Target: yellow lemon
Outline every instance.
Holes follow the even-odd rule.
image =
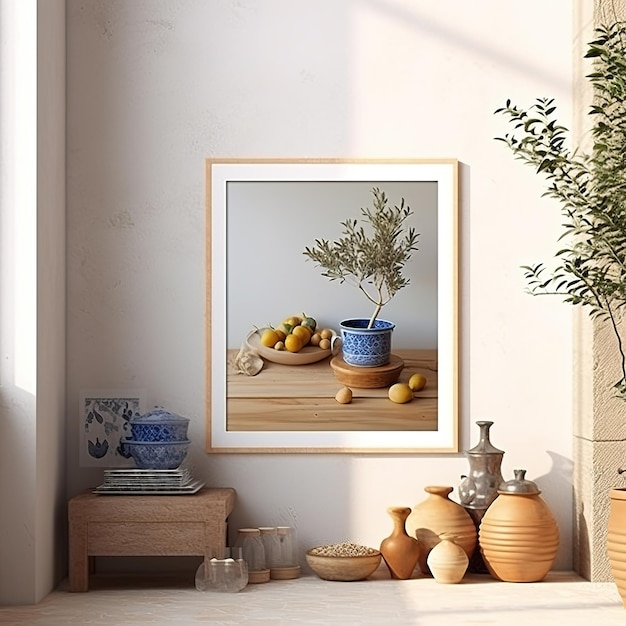
[[[308,344],[311,338],[311,331],[307,328],[303,326],[299,325],[294,327],[291,334],[296,335],[302,339],[302,347]]]
[[[404,383],[396,383],[390,387],[388,391],[388,396],[390,400],[396,403],[405,403],[410,402],[413,398],[413,393],[411,389],[408,384]]]
[[[279,336],[274,329],[269,328],[264,330],[261,336],[260,340],[262,344],[267,347],[273,347],[279,340]]]
[[[415,392],[420,391],[426,386],[427,380],[425,376],[421,374],[417,373],[412,375],[409,379],[408,384],[411,390]]]
[[[293,327],[294,327],[300,324],[302,320],[299,316],[294,316],[296,315],[285,318],[282,323],[284,325],[289,325]]]
[[[289,334],[286,338],[284,342],[286,350],[293,353],[298,352],[303,346],[301,337],[293,334]]]

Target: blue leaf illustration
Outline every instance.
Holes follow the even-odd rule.
[[[88,454],[94,458],[99,459],[105,456],[108,452],[109,444],[106,439],[102,442],[99,441],[99,438],[96,438],[96,442],[88,440]]]

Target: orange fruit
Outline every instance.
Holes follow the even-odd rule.
[[[292,333],[287,336],[284,342],[286,350],[293,353],[298,352],[303,346],[302,340],[299,336]]]

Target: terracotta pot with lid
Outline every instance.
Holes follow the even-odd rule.
[[[484,562],[492,576],[505,582],[539,582],[546,576],[552,567],[559,545],[559,532],[557,523],[545,501],[541,498],[538,486],[525,478],[526,470],[515,470],[515,479],[505,482],[498,492],[498,496],[485,513],[479,527],[479,543]]]

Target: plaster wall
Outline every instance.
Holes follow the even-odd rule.
[[[66,442],[65,385],[65,0],[0,1],[0,339],[0,492],[4,501],[0,511],[0,604],[33,604],[49,593],[65,574],[65,446]]]
[[[287,522],[296,523],[302,547],[347,539],[375,546],[392,530],[386,507],[393,505],[413,506],[424,499],[426,484],[457,485],[468,466],[463,453],[452,455],[206,455],[205,450],[205,253],[204,158],[209,157],[381,157],[457,158],[461,163],[460,261],[461,450],[477,443],[476,420],[493,419],[492,442],[505,451],[503,474],[511,479],[514,468],[526,468],[556,515],[562,534],[556,569],[572,567],[572,312],[559,302],[527,296],[520,265],[551,258],[560,232],[559,207],[544,197],[541,180],[515,160],[494,137],[509,130],[492,112],[509,98],[525,107],[546,94],[556,98],[563,124],[572,127],[572,5],[530,0],[523,5],[492,0],[430,2],[426,0],[267,1],[67,0],[67,485],[69,497],[102,481],[102,470],[78,466],[78,394],[85,388],[146,388],[150,405],[162,405],[191,419],[193,471],[210,485],[235,487],[239,497],[230,528]],[[258,276],[270,289],[285,291],[279,276]],[[278,246],[268,248],[268,254],[281,255]]]
[[[574,484],[575,496],[574,539],[574,564],[577,571],[593,581],[607,581],[612,579],[606,548],[607,523],[610,508],[609,489],[626,486],[626,479],[618,474],[618,469],[626,467],[623,450],[626,439],[626,404],[613,394],[613,386],[621,377],[616,339],[609,325],[600,321],[591,321],[584,311],[576,311],[574,319],[574,456],[575,464]],[[592,70],[590,61],[583,58],[586,51],[586,43],[592,40],[594,27],[626,19],[626,10],[621,4],[605,0],[596,0],[592,2],[577,2],[575,6],[575,30],[578,34],[574,49],[575,85],[575,142],[589,151],[591,125],[593,120],[586,114],[593,100],[593,90],[585,77]],[[620,323],[623,330],[623,318]]]

